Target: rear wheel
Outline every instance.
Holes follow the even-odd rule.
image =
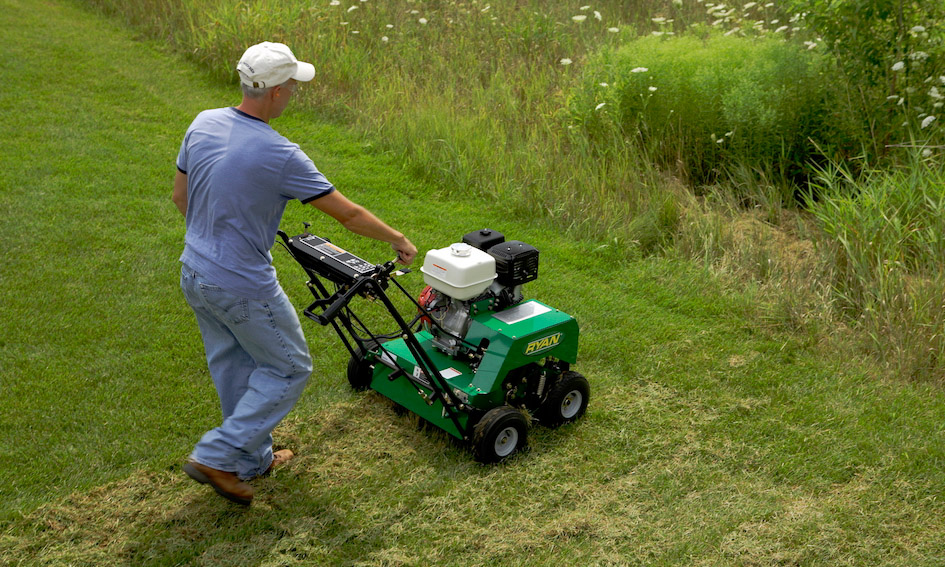
[[[368,352],[377,350],[380,344],[384,342],[383,338],[378,340],[368,340],[356,354],[351,356],[347,368],[347,376],[349,383],[354,390],[359,391],[364,391],[369,389],[373,376],[375,358],[366,356]]]
[[[535,416],[541,424],[551,427],[557,427],[577,420],[585,413],[589,399],[589,385],[585,377],[579,373],[571,371],[563,372],[538,409]]]
[[[504,460],[523,449],[527,444],[527,421],[524,415],[518,410],[509,406],[499,406],[487,412],[474,428],[473,437],[473,447],[475,459],[482,463],[494,463]]]

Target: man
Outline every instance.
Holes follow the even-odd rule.
[[[299,84],[314,79],[314,66],[298,61],[286,45],[266,42],[248,48],[237,65],[244,94],[240,106],[201,112],[188,129],[179,152],[172,199],[186,220],[185,248],[180,258],[182,265],[181,287],[188,303],[194,310],[204,343],[209,370],[218,391],[224,422],[201,437],[183,470],[197,482],[211,485],[221,496],[243,505],[250,505],[255,490],[246,481],[263,475],[294,456],[290,449],[273,453],[271,432],[296,403],[311,372],[311,360],[298,317],[277,280],[270,253],[287,201],[296,199],[326,213],[354,233],[390,243],[401,264],[411,264],[418,250],[407,238],[337,191],[298,147],[270,128],[269,121],[281,115]]]

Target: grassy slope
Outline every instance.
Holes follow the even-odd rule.
[[[0,563],[47,564],[398,564],[531,565],[648,563],[743,564],[941,564],[945,559],[945,522],[938,508],[943,495],[945,401],[939,388],[874,381],[853,361],[835,360],[797,338],[759,332],[750,298],[731,294],[698,270],[666,260],[625,261],[612,249],[573,240],[521,218],[506,218],[501,204],[442,198],[438,189],[412,181],[394,162],[339,129],[292,112],[274,125],[301,145],[340,188],[410,234],[422,250],[442,246],[469,230],[488,225],[542,249],[542,277],[525,291],[578,317],[583,330],[580,369],[592,382],[592,406],[581,424],[556,431],[533,429],[532,451],[500,467],[481,467],[445,436],[394,414],[380,398],[348,392],[343,376],[345,353],[329,330],[305,324],[317,363],[312,382],[296,410],[276,434],[302,454],[288,469],[258,484],[259,498],[250,510],[239,510],[184,477],[178,467],[202,431],[214,424],[216,410],[195,325],[177,290],[177,262],[184,227],[168,198],[179,138],[196,111],[235,102],[233,87],[221,87],[101,19],[59,2],[0,0],[5,62],[0,69],[0,105],[8,131],[0,140],[0,240],[5,244],[0,279]],[[373,260],[388,258],[384,246],[358,240],[321,221],[320,232]],[[301,305],[306,299],[299,272],[277,251],[276,263],[288,292]],[[290,231],[304,220],[318,220],[313,210],[293,204],[283,225]]]

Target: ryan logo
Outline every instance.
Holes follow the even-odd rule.
[[[554,334],[538,339],[527,344],[523,354],[527,355],[535,355],[553,348],[559,345],[563,334],[559,332]]]

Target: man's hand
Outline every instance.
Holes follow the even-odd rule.
[[[405,237],[402,240],[391,244],[391,248],[398,254],[397,262],[403,265],[410,265],[415,258],[418,252],[416,246]]]

